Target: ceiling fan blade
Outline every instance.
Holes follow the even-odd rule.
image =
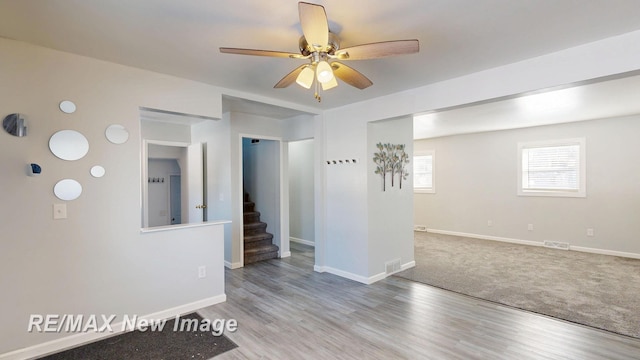
[[[307,43],[311,46],[319,50],[328,47],[329,33],[328,22],[325,10],[323,6],[304,2],[299,2],[299,14],[302,30]]]
[[[339,62],[332,62],[331,64],[333,71],[334,75],[346,83],[360,89],[364,89],[374,84],[368,78],[354,69],[347,66]]]
[[[219,49],[221,53],[237,54],[242,55],[265,56],[272,57],[293,58],[298,59],[306,59],[307,57],[301,54],[290,53],[277,51],[263,50],[250,49],[234,48],[230,48],[222,47]]]
[[[304,64],[295,69],[280,80],[274,87],[275,88],[283,88],[287,87],[296,81],[296,80],[298,76],[302,71],[302,70],[308,66],[308,64]]]
[[[355,60],[372,59],[405,54],[417,53],[419,50],[419,41],[415,39],[409,40],[401,40],[381,42],[359,45],[342,49],[336,50],[334,57],[341,60]]]

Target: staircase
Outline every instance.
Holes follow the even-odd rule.
[[[278,258],[278,247],[272,243],[273,235],[266,232],[267,224],[260,221],[260,213],[255,210],[255,203],[251,202],[248,194],[245,193],[243,213],[244,223],[244,265],[270,259]]]

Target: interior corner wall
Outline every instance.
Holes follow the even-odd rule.
[[[415,141],[415,150],[436,150],[435,177],[437,185],[435,194],[415,194],[415,224],[442,231],[541,243],[545,240],[567,242],[573,247],[640,256],[640,242],[638,238],[640,227],[636,214],[640,214],[640,163],[633,160],[635,155],[640,153],[640,142],[636,141],[640,129],[640,115],[625,117],[577,122],[564,124],[445,137]],[[522,142],[574,138],[586,138],[586,198],[517,196],[517,143]],[[594,236],[587,236],[586,228],[594,228]],[[533,224],[533,231],[528,231],[528,224]],[[490,219],[493,226],[487,226]]]
[[[116,314],[119,322],[125,314],[141,316],[193,306],[203,306],[224,300],[223,243],[221,225],[141,234],[141,169],[140,106],[216,118],[222,117],[221,90],[209,85],[52,50],[6,39],[0,39],[0,76],[7,85],[0,87],[0,114],[21,113],[27,119],[28,136],[16,138],[0,130],[0,181],[3,189],[0,222],[3,233],[0,242],[0,279],[2,319],[0,330],[0,354],[72,338],[69,333],[26,332],[30,314]],[[89,153],[78,161],[66,161],[56,158],[48,149],[50,136],[61,129],[71,129],[83,133],[90,143]],[[82,184],[84,190],[78,199],[66,202],[56,198],[52,192],[55,182],[71,177]],[[105,129],[113,123],[123,125],[129,132],[129,141],[120,145],[110,144],[105,137]],[[53,220],[52,204],[66,203],[68,219]],[[64,114],[57,108],[61,100],[73,100],[78,110],[72,114]],[[30,162],[41,164],[42,174],[36,177],[27,177],[25,167]],[[107,172],[103,178],[93,178],[88,171],[94,165],[102,165]],[[207,266],[207,278],[198,279],[198,266]]]
[[[368,156],[367,160],[368,194],[369,271],[369,276],[378,277],[386,277],[386,263],[399,261],[399,265],[414,264],[413,203],[413,180],[412,176],[413,140],[413,118],[408,116],[403,118],[368,123]],[[410,162],[405,166],[409,175],[404,178],[400,175],[385,174],[385,180],[383,185],[382,175],[375,173],[377,166],[372,160],[374,153],[380,152],[376,145],[380,143],[385,144],[404,145],[406,153]]]

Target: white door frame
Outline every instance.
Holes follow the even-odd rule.
[[[288,170],[286,165],[287,159],[285,145],[281,137],[276,137],[243,133],[240,133],[238,139],[239,154],[238,159],[238,190],[236,196],[237,201],[239,201],[238,212],[236,216],[239,222],[240,260],[241,266],[244,266],[244,236],[243,205],[244,201],[243,178],[243,138],[277,141],[279,150],[279,186],[280,192],[279,196],[280,208],[280,218],[279,229],[280,239],[274,239],[276,243],[280,248],[279,252],[281,258],[292,256],[289,247],[289,217],[288,194]]]

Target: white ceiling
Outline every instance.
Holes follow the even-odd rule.
[[[339,87],[324,93],[321,105],[314,100],[312,91],[293,85],[286,89],[274,89],[273,85],[303,60],[220,54],[218,47],[238,47],[296,52],[300,29],[296,1],[290,0],[94,0],[0,0],[0,36],[118,63],[195,80],[255,95],[319,110],[336,107],[436,82],[640,29],[640,7],[637,0],[355,0],[348,1],[328,0],[316,2],[325,6],[331,30],[340,36],[343,47],[372,42],[415,38],[420,41],[421,53],[390,58],[348,62],[374,82],[372,87],[360,91],[341,82]]]
[[[420,139],[470,133],[501,130],[536,126],[581,121],[640,114],[640,75],[635,72],[627,76],[556,89],[550,89],[540,92],[475,104],[414,116],[414,139]]]

